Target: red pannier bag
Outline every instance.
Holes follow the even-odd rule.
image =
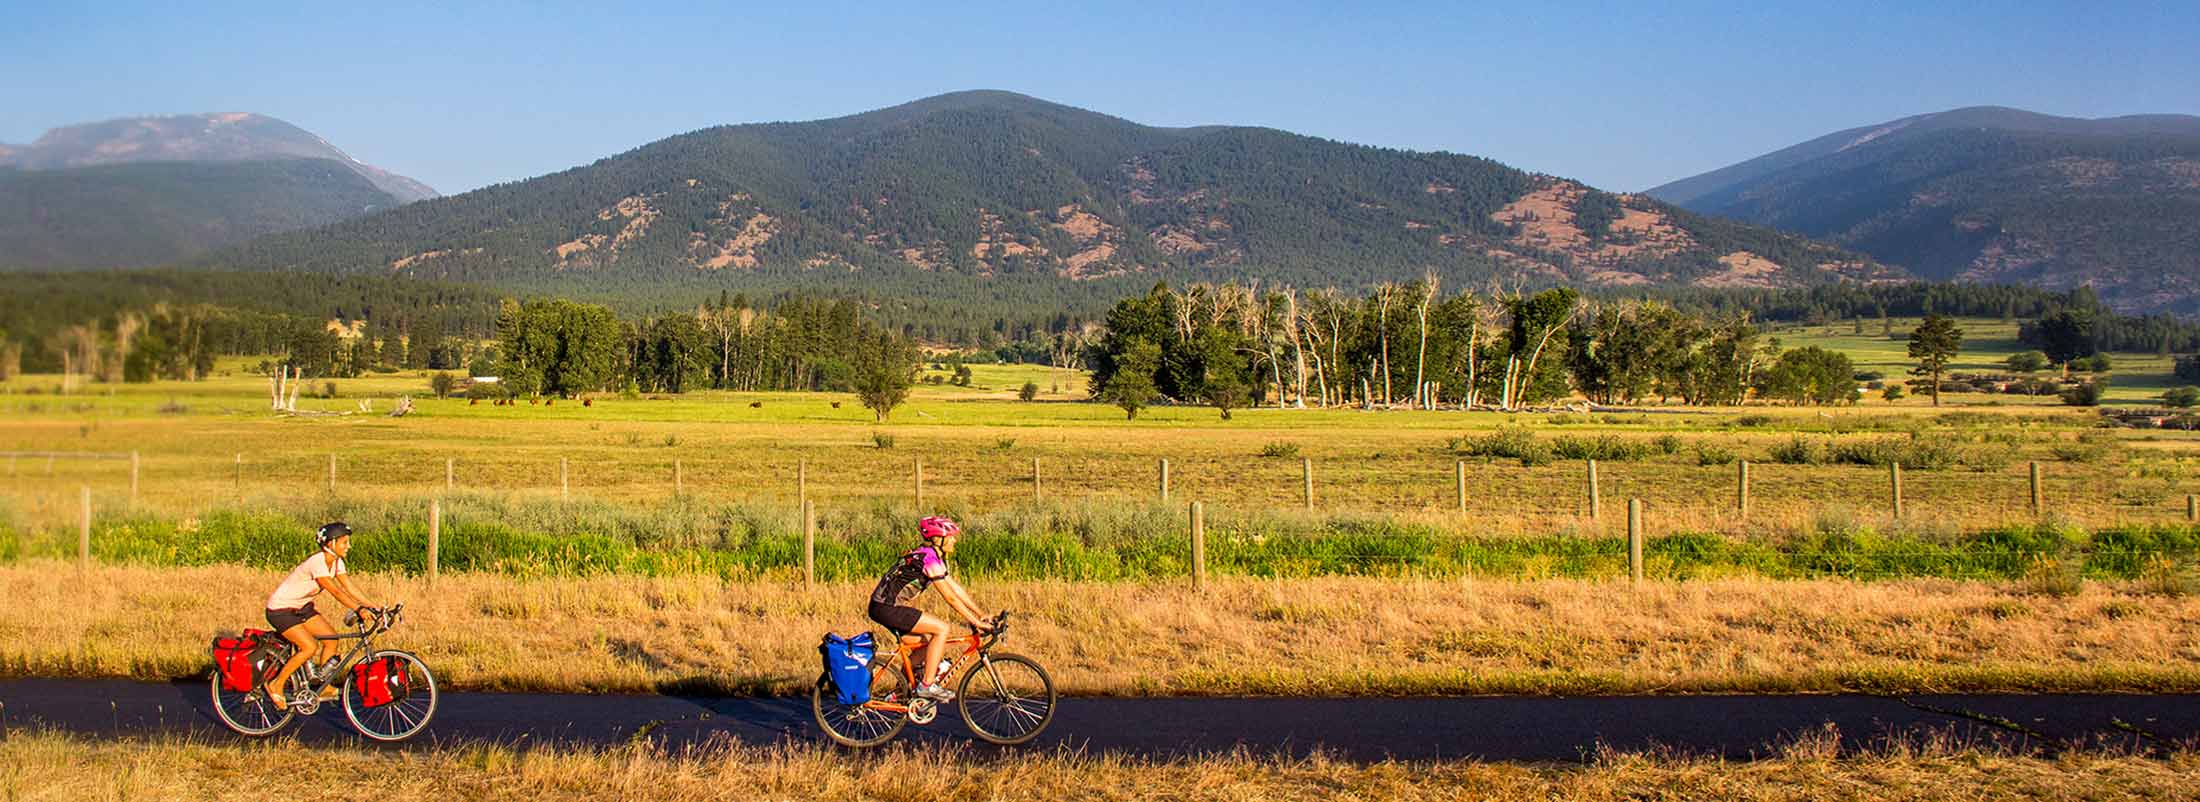
[[[364,707],[373,708],[404,700],[409,694],[409,675],[406,662],[403,658],[392,656],[365,661],[352,668],[353,691],[361,700]]]
[[[274,633],[256,629],[246,629],[239,636],[215,638],[211,648],[214,663],[224,689],[232,692],[243,693],[252,691],[255,686],[253,657],[263,638]]]

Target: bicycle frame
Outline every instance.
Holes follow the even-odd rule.
[[[983,663],[998,637],[997,633],[977,633],[949,638],[944,642],[951,648],[947,656],[957,662],[948,672],[935,679],[944,686],[949,679],[974,663]],[[920,674],[914,670],[914,655],[928,645],[928,639],[915,636],[905,636],[900,639],[897,646],[902,671],[909,687],[916,688]],[[908,704],[873,699],[864,703],[863,708],[906,714],[911,710]],[[951,651],[957,642],[964,645],[960,652]]]
[[[353,665],[362,655],[372,653],[372,639],[395,623],[393,619],[375,624],[362,620],[358,628],[352,631],[329,636],[315,636],[317,641],[359,640],[358,644],[340,655],[337,668],[322,678],[319,683],[308,686],[318,693],[341,682],[347,673],[346,669]],[[295,657],[296,646],[285,639],[281,639]],[[256,690],[264,690],[266,682],[262,680]],[[314,658],[309,656],[308,663],[314,662]],[[297,672],[293,671],[293,679]]]

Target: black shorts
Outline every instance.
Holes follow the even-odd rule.
[[[908,636],[919,623],[923,615],[922,611],[912,607],[872,601],[869,605],[868,614],[872,620],[886,627],[898,636]]]
[[[317,616],[314,604],[310,602],[305,607],[290,610],[270,609],[266,611],[266,619],[275,632],[280,634]]]

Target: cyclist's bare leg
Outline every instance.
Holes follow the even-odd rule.
[[[309,660],[322,659],[319,654],[335,645],[334,641],[319,640],[319,636],[331,636],[337,633],[324,619],[316,616],[281,633],[282,637],[294,646],[293,654],[278,673],[267,685],[270,697],[280,704],[284,703],[287,680],[295,671]]]
[[[947,639],[950,635],[949,625],[943,620],[927,612],[912,630],[912,634],[925,635],[928,640],[923,652],[921,671],[919,671],[920,685],[930,685],[937,682],[938,665],[945,651]]]

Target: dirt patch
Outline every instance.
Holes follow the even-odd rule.
[[[805,269],[838,268],[843,267],[850,272],[854,272],[858,269],[853,263],[838,255],[828,252],[819,252],[811,257],[804,259],[801,263]]]
[[[1780,264],[1747,251],[1737,251],[1721,257],[1717,260],[1724,268],[1721,272],[1695,279],[1691,284],[1704,287],[1733,288],[1771,288],[1781,286],[1784,269]]]
[[[931,271],[938,267],[938,258],[927,248],[910,247],[897,250],[893,253],[904,261],[922,270]]]
[[[1509,242],[1516,247],[1558,252],[1591,267],[1590,273],[1609,268],[1639,256],[1660,257],[1695,247],[1693,239],[1662,213],[1635,206],[1644,202],[1630,195],[1620,195],[1621,215],[1609,224],[1607,236],[1595,243],[1576,223],[1575,204],[1589,191],[1576,182],[1558,181],[1526,194],[1491,215],[1492,220],[1519,227]]]
[[[1109,273],[1092,270],[1093,266],[1107,262],[1116,253],[1116,245],[1104,242],[1072,255],[1065,260],[1063,274],[1073,279],[1097,278],[1106,275],[1120,274],[1120,270]]]
[[[560,261],[562,268],[575,261],[585,261],[593,265],[594,259],[589,253],[603,247],[609,239],[606,235],[592,233],[583,235],[575,240],[560,244],[551,249]]]
[[[1416,221],[1409,220],[1404,223],[1404,228],[1408,230],[1418,230],[1430,228],[1430,225]]]
[[[1165,225],[1155,229],[1150,235],[1154,245],[1163,251],[1178,256],[1200,255],[1212,250],[1214,246],[1200,240],[1190,232],[1172,225]]]
[[[1457,192],[1457,188],[1443,181],[1431,179],[1424,187],[1423,191],[1427,194],[1449,194]]]
[[[761,263],[755,252],[778,232],[777,219],[759,211],[743,222],[739,231],[733,236],[718,243],[715,252],[696,265],[702,269],[717,269],[731,267],[746,269],[757,267]],[[702,233],[698,232],[691,236],[690,253],[695,254],[709,249],[709,241]]]
[[[1071,204],[1056,209],[1054,227],[1068,233],[1081,244],[1090,243],[1117,232],[1115,228],[1096,215],[1084,210],[1079,204]]]
[[[449,250],[432,250],[401,258],[390,263],[390,267],[393,271],[406,269],[417,263],[441,257],[448,254]]]

